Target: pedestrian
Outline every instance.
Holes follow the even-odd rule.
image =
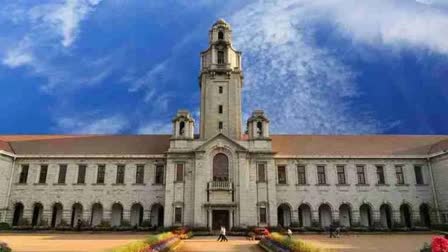
[[[338,225],[335,230],[336,237],[339,238],[340,236],[341,229]]]
[[[220,228],[220,233],[218,237],[217,241],[220,241],[220,243],[223,239],[223,234],[224,230],[223,232],[224,227],[222,225]]]
[[[332,224],[329,226],[330,238],[336,238],[335,234],[334,233],[334,225]]]
[[[288,228],[287,233],[289,239],[293,238],[292,237],[292,233],[291,229]]]
[[[228,240],[226,236],[226,229],[224,226],[223,229],[222,239],[227,242]]]
[[[82,223],[81,219],[78,219],[77,222],[77,231],[81,231],[81,227]]]

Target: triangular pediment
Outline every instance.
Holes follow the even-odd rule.
[[[209,139],[196,148],[195,151],[205,151],[208,149],[212,146],[216,146],[221,147],[226,145],[237,151],[248,151],[248,149],[236,141],[232,139],[221,133],[220,133]]]

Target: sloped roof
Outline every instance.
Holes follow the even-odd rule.
[[[39,155],[143,155],[162,154],[168,150],[169,146],[169,141],[170,135],[92,135],[90,136],[44,136],[40,139],[38,136],[26,137],[17,137],[0,136],[0,139],[15,139],[9,143],[16,154]]]
[[[427,135],[423,136],[419,135],[273,135],[272,138],[273,151],[280,155],[327,156],[396,156],[419,155],[425,155],[430,153],[432,145],[444,140],[448,140],[448,136]]]
[[[424,136],[416,135],[271,135],[273,150],[279,156],[401,156],[424,155],[441,152],[448,150],[448,135],[428,135]],[[168,150],[170,135],[0,135],[0,149],[22,155],[152,155],[163,154]]]

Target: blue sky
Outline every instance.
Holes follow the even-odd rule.
[[[71,133],[106,133],[110,134],[169,133],[171,119],[179,108],[189,109],[199,121],[199,92],[198,79],[200,51],[207,49],[207,32],[215,20],[222,17],[232,25],[235,48],[242,51],[244,72],[243,111],[245,118],[255,109],[263,109],[268,113],[273,133],[324,134],[448,134],[448,0],[301,0],[231,1],[185,0],[85,0],[17,1],[0,0],[0,134]]]

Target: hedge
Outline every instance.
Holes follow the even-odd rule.
[[[278,233],[272,233],[271,235],[262,239],[259,244],[260,246],[269,251],[286,252],[323,252],[328,250],[321,248],[307,242],[297,239],[291,238],[287,236],[282,235]]]
[[[107,251],[111,252],[150,252],[155,251],[162,252],[175,251],[175,250],[181,242],[178,236],[170,232],[165,232],[167,233],[162,233],[157,235],[153,235],[149,236],[146,240],[133,242],[120,247],[109,250]]]

